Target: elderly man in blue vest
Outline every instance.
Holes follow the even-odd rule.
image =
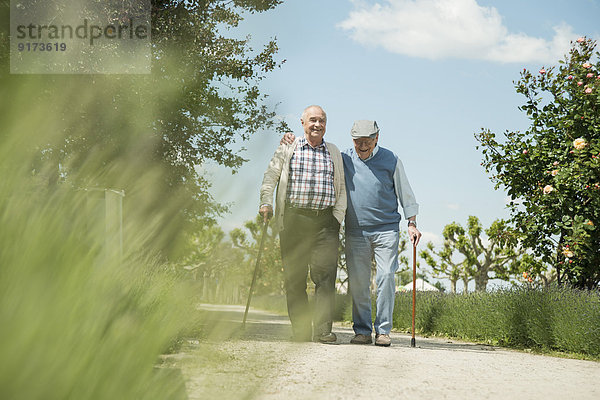
[[[416,226],[416,216],[418,212],[418,205],[405,173],[402,162],[392,151],[378,146],[379,130],[376,121],[360,120],[355,122],[351,130],[354,147],[342,152],[348,202],[345,222],[346,242],[345,247],[349,281],[349,286],[353,301],[353,327],[355,334],[351,344],[372,344],[373,325],[372,321],[370,288],[371,276],[371,262],[374,257],[376,264],[376,316],[374,324],[375,335],[375,344],[379,346],[390,346],[391,340],[389,336],[392,326],[395,290],[395,273],[398,267],[399,229],[401,216],[398,210],[400,204],[408,223],[408,232],[412,243],[418,243],[421,235]]]
[[[389,150],[378,146],[379,129],[375,121],[357,120],[350,131],[355,147],[342,152],[347,199],[347,208],[345,222],[346,241],[345,248],[350,290],[353,302],[353,327],[355,335],[350,342],[354,344],[371,344],[373,328],[370,291],[371,275],[371,262],[374,257],[376,264],[376,293],[375,344],[379,346],[391,346],[390,334],[392,324],[395,290],[395,282],[394,275],[398,268],[399,228],[401,216],[398,210],[399,204],[408,222],[408,231],[411,243],[418,244],[421,234],[417,229],[416,218],[418,211],[418,205],[405,173],[403,165],[399,158]],[[293,134],[287,133],[281,143],[291,143],[294,139]]]

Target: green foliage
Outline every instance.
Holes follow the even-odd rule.
[[[600,320],[600,295],[596,292],[554,287],[539,289],[524,287],[516,287],[511,289],[488,292],[476,292],[465,295],[444,294],[437,292],[418,292],[416,306],[416,330],[423,334],[435,334],[455,337],[467,340],[520,348],[534,348],[581,353],[600,357],[600,330],[597,325]],[[396,296],[394,328],[402,330],[409,330],[411,326],[412,294],[402,293]]]
[[[182,277],[189,279],[194,287],[199,301],[226,304],[241,304],[247,294],[248,285],[247,278],[250,267],[246,259],[244,252],[225,239],[225,234],[219,226],[213,224],[204,226],[195,232],[186,235],[186,245],[182,252],[184,254],[174,266]]]
[[[427,249],[422,251],[421,255],[437,274],[443,274],[451,280],[452,292],[456,292],[455,287],[456,281],[461,277],[465,283],[465,288],[469,279],[474,278],[477,291],[485,291],[489,278],[508,280],[518,264],[517,259],[518,255],[516,249],[517,243],[516,238],[504,220],[495,220],[490,227],[484,230],[478,218],[470,215],[466,229],[454,222],[445,226],[443,231],[444,243],[443,248],[436,252],[431,242],[427,245]],[[459,262],[453,260],[453,255],[455,251],[464,258]],[[484,244],[482,233],[486,234],[488,238],[488,243]]]
[[[488,173],[493,173],[492,180],[496,182],[496,188],[505,187],[510,197],[511,221],[520,232],[524,246],[533,249],[534,255],[546,263],[553,265],[559,273],[559,282],[563,278],[571,284],[581,288],[596,288],[600,279],[600,234],[596,228],[600,220],[600,70],[599,52],[595,52],[596,41],[580,37],[557,67],[543,68],[536,74],[524,69],[515,85],[517,92],[525,96],[526,102],[519,108],[530,118],[531,126],[526,132],[505,132],[503,141],[498,140],[493,132],[484,130],[476,135],[484,156],[483,165]]]
[[[0,142],[0,225],[0,326],[0,351],[5,361],[0,369],[0,398],[21,399],[43,399],[186,398],[182,378],[156,367],[159,356],[168,349],[184,329],[192,307],[187,288],[146,248],[148,236],[156,235],[157,221],[165,221],[158,211],[150,218],[128,206],[123,228],[125,237],[122,257],[107,248],[111,238],[106,230],[105,204],[95,196],[102,192],[84,190],[68,181],[49,183],[52,174],[44,163],[37,162],[41,154],[35,149],[62,137],[64,127],[74,121],[59,114],[49,113],[49,107],[37,107],[41,88],[46,88],[43,76],[33,76],[4,80],[0,88],[2,138]],[[101,148],[95,148],[95,154],[79,162],[79,171],[95,171],[95,176],[118,176],[112,169],[119,169],[122,176],[136,175],[136,183],[129,187],[152,198],[156,173],[155,169],[136,170],[134,161],[129,169],[124,167],[126,160],[135,160],[126,156],[108,165],[98,160],[106,160]],[[73,103],[74,87],[68,85],[60,95],[54,92],[53,103],[67,108]],[[132,154],[138,129],[124,133],[122,154]],[[145,196],[126,196],[124,202],[139,200]],[[140,200],[136,205],[139,211],[147,205]],[[94,97],[94,93],[88,93],[80,102]],[[168,214],[171,204],[164,203],[164,212]],[[107,124],[113,123],[112,116],[106,114]],[[132,126],[139,122],[139,118],[131,118]],[[168,236],[169,228],[161,232]]]
[[[266,95],[260,91],[260,81],[283,63],[274,59],[278,49],[274,38],[257,50],[250,46],[250,36],[237,40],[231,31],[246,14],[269,10],[279,4],[279,0],[203,1],[153,0],[151,12],[152,24],[152,73],[148,75],[8,75],[8,58],[4,57],[0,82],[3,98],[9,99],[27,96],[19,105],[17,112],[2,117],[8,119],[22,116],[25,110],[36,110],[37,118],[20,122],[29,139],[18,144],[29,147],[24,162],[48,185],[64,184],[77,188],[115,188],[125,191],[131,199],[126,205],[126,215],[137,214],[151,222],[161,214],[161,233],[147,239],[154,247],[173,260],[180,254],[179,241],[172,239],[175,235],[193,231],[213,220],[227,209],[217,204],[209,193],[209,185],[196,168],[209,160],[236,170],[244,162],[243,151],[234,149],[259,129],[274,128],[276,114],[265,106]],[[137,177],[143,173],[153,189],[153,197],[137,184]],[[0,11],[3,20],[8,21],[8,4],[3,4]],[[2,32],[2,54],[7,55],[8,45]],[[22,87],[37,87],[36,91],[22,91]],[[147,171],[154,173],[151,183]]]
[[[255,291],[257,295],[284,294],[283,270],[279,238],[270,225],[266,230],[265,246],[262,250],[261,258]],[[246,269],[246,274],[249,278],[247,285],[249,287],[258,254],[263,222],[262,216],[258,215],[254,221],[247,221],[244,225],[247,231],[237,228],[231,231],[230,235],[233,245],[242,250],[246,255],[245,261]]]
[[[0,316],[0,350],[4,361],[0,370],[0,399],[84,399],[144,398],[148,399],[185,398],[185,388],[180,377],[155,368],[159,355],[166,350],[186,324],[190,306],[186,290],[169,271],[136,249],[139,243],[130,243],[122,259],[110,257],[105,251],[103,230],[92,229],[105,223],[87,193],[60,189],[47,196],[31,190],[32,181],[15,175],[4,178],[0,184],[0,222],[3,228],[0,232]],[[17,161],[2,148],[2,163]]]
[[[446,278],[450,280],[452,293],[456,293],[456,284],[459,279],[463,279],[465,291],[466,292],[468,285],[469,277],[466,272],[465,260],[458,262],[453,259],[453,254],[455,250],[451,245],[449,241],[444,241],[443,247],[438,251],[436,251],[432,242],[428,242],[425,250],[420,251],[420,256],[432,269],[434,276],[438,278]]]
[[[160,107],[156,120],[161,128],[165,155],[192,172],[193,166],[211,159],[223,165],[238,169],[244,160],[240,154],[234,152],[229,146],[238,139],[246,139],[257,130],[273,127],[274,112],[268,111],[261,101],[266,97],[260,93],[258,83],[267,73],[282,65],[273,58],[278,49],[274,39],[267,43],[260,52],[255,53],[250,46],[250,35],[240,40],[222,35],[239,24],[244,12],[261,12],[271,9],[280,4],[280,0],[256,0],[234,1],[215,0],[201,1],[152,0],[152,40],[155,47],[153,70],[154,80],[166,82],[174,89],[168,96],[164,107]]]
[[[4,362],[0,372],[0,399],[169,399],[186,398],[181,378],[158,366],[160,355],[176,344],[182,333],[194,331],[196,313],[192,305],[197,298],[178,269],[160,262],[173,249],[186,249],[187,242],[177,236],[199,226],[209,227],[210,218],[224,210],[211,199],[207,184],[195,170],[196,165],[209,159],[236,169],[243,160],[231,147],[236,140],[244,140],[260,126],[269,126],[273,115],[264,109],[257,83],[273,66],[274,42],[252,57],[247,42],[235,44],[219,38],[205,29],[226,26],[234,17],[228,10],[256,12],[272,8],[277,1],[195,2],[195,7],[174,1],[152,2],[156,30],[166,27],[170,32],[152,32],[156,42],[152,74],[147,76],[95,75],[8,75],[8,36],[1,32],[0,119],[0,225],[0,349]],[[91,198],[93,192],[111,188],[125,191],[123,202],[123,256],[117,257],[105,248],[111,239],[105,231],[104,207]],[[199,238],[214,246],[219,232],[201,233]],[[1,2],[0,17],[8,22],[8,2]],[[246,78],[239,78],[239,69],[245,70]]]

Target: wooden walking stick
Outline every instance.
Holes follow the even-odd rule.
[[[416,293],[416,235],[413,239],[413,279],[412,302],[412,327],[411,331],[412,335],[411,342],[411,347],[416,347],[415,336],[415,315]]]
[[[269,220],[265,218],[262,228],[260,243],[259,247],[254,271],[252,280],[250,288],[247,302],[243,319],[242,329],[246,328],[245,327],[246,321],[252,296],[253,291],[255,284],[258,272],[260,261],[262,254],[266,234]]]

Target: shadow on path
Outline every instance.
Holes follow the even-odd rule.
[[[203,331],[206,332],[206,338],[210,341],[235,340],[269,342],[289,342],[292,334],[291,326],[287,316],[274,314],[270,312],[250,308],[245,328],[243,328],[242,323],[245,307],[240,305],[199,304],[198,308],[204,315]],[[416,348],[424,350],[484,352],[494,351],[496,347],[488,345],[463,342],[441,338],[427,338],[416,336]],[[342,345],[357,346],[349,343],[354,334],[351,327],[335,323],[333,331],[337,334],[338,340],[334,345]],[[411,336],[404,333],[391,332],[391,336],[393,343],[390,349],[396,349],[410,348]]]
[[[245,327],[242,324],[245,307],[240,305],[223,305],[201,304],[197,307],[203,314],[203,330],[206,334],[208,340],[238,340],[272,342],[289,341],[292,334],[291,327],[288,317],[250,308]]]

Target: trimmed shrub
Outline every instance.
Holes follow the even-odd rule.
[[[524,287],[487,292],[477,292],[461,295],[432,292],[418,292],[416,307],[416,330],[422,334],[443,335],[464,339],[521,348],[537,348],[582,353],[596,356],[600,355],[600,293],[567,288],[558,288],[536,289]],[[394,329],[410,331],[412,323],[412,293],[400,293],[396,298],[394,317]]]

